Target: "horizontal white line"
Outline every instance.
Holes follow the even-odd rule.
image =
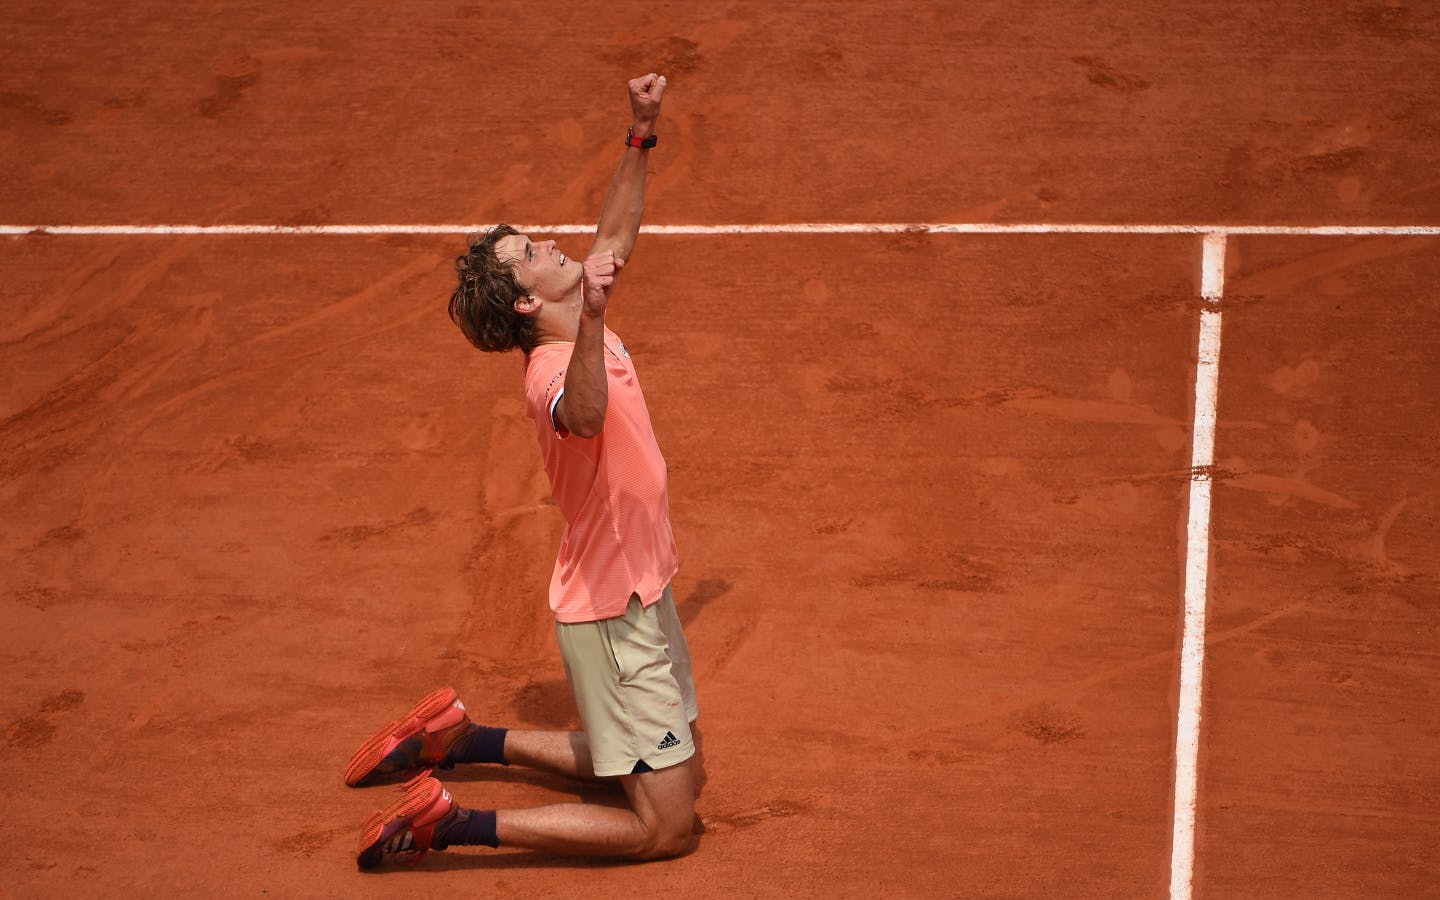
[[[641,233],[663,235],[834,234],[1202,234],[1231,235],[1440,235],[1440,226],[1402,225],[1323,225],[1319,226],[1172,224],[953,223],[783,223],[777,224],[643,225]],[[469,234],[487,231],[492,225],[434,224],[376,224],[364,225],[0,225],[0,235],[91,235],[114,236],[174,235],[336,235]],[[571,234],[594,233],[596,225],[561,224],[557,225],[517,225],[518,230],[528,233]]]

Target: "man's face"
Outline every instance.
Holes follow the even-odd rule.
[[[558,250],[554,240],[534,242],[526,235],[518,234],[503,237],[495,245],[497,258],[503,262],[511,263],[517,279],[531,297],[544,301],[551,302],[564,298],[583,278],[582,263],[571,259]]]

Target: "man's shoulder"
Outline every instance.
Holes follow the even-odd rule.
[[[527,395],[532,395],[541,390],[542,396],[550,393],[556,379],[563,379],[569,358],[568,354],[552,350],[540,353],[538,349],[527,358],[524,376],[524,385]]]
[[[525,361],[525,378],[528,380],[535,376],[537,372],[543,372],[557,367],[564,368],[570,357],[568,345],[551,344],[538,346],[528,354]]]
[[[630,354],[622,339],[616,333],[607,331],[607,336],[611,341],[613,349],[617,354],[626,359],[630,359]]]

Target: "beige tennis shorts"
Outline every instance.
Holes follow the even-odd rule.
[[[633,774],[641,761],[656,771],[690,759],[695,750],[690,725],[698,715],[689,651],[669,585],[660,599],[647,608],[633,594],[623,616],[586,623],[557,623],[557,637],[564,665],[588,740],[597,777]]]

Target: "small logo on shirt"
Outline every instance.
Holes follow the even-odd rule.
[[[622,340],[620,340],[617,335],[617,343],[620,354],[629,359],[630,355]]]
[[[667,731],[666,735],[656,749],[663,750],[680,746],[681,742],[677,739],[671,731]]]

